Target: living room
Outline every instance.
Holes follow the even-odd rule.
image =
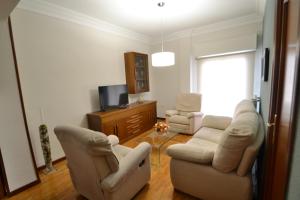
[[[127,84],[124,53],[129,52],[136,52],[148,55],[148,71],[149,91],[128,95],[129,104],[149,100],[156,101],[156,117],[163,121],[167,110],[173,110],[176,106],[176,97],[183,93],[202,93],[201,111],[205,114],[233,117],[235,106],[243,99],[259,99],[258,108],[264,122],[270,124],[274,121],[270,106],[274,93],[272,89],[275,83],[273,71],[276,67],[278,46],[276,32],[280,14],[278,6],[282,1],[262,0],[250,0],[210,1],[166,1],[163,7],[158,6],[159,1],[93,1],[19,0],[9,1],[5,0],[1,6],[1,44],[1,73],[4,101],[1,105],[1,128],[1,150],[7,182],[6,193],[12,199],[26,193],[18,198],[49,199],[67,199],[76,194],[66,167],[65,153],[53,130],[58,125],[70,125],[89,128],[87,114],[100,110],[98,87],[103,86]],[[174,190],[169,175],[169,156],[162,151],[162,176],[157,167],[150,165],[153,176],[148,186],[135,198],[142,199],[148,195],[148,199],[189,199],[194,197]],[[289,156],[284,184],[275,187],[283,188],[282,193],[288,200],[300,196],[296,189],[299,182],[297,170],[299,154],[299,121],[294,120],[290,137],[293,144],[289,144],[286,152]],[[51,147],[52,160],[57,162],[58,171],[48,175],[41,175],[45,163],[40,140],[39,127],[42,123],[47,125]],[[158,67],[152,66],[151,54],[161,51],[162,45],[164,50],[175,53],[175,65],[166,67]],[[39,186],[50,180],[46,177],[57,177],[51,179],[55,185],[63,177],[67,177],[68,190],[70,194],[63,197],[63,188],[60,196],[51,191],[51,185]],[[227,67],[225,58],[243,59],[244,71],[237,67]],[[170,197],[162,196],[167,191],[157,189],[161,175],[166,182]],[[270,150],[267,145],[272,131],[266,126],[265,141],[266,151]],[[178,134],[178,141],[186,142],[193,136]],[[297,120],[298,106],[294,103],[292,116]],[[44,190],[50,191],[48,196],[32,197]],[[222,62],[225,70],[211,66],[215,62]],[[289,6],[298,8],[300,1],[290,1]],[[135,146],[132,138],[124,143],[131,147]],[[262,194],[266,186],[261,185],[257,198]],[[294,92],[292,101],[298,102],[298,93]],[[294,91],[298,83],[294,81],[289,90]],[[64,176],[54,176],[60,172],[62,166]],[[297,70],[290,76],[291,80],[297,76]],[[160,192],[153,196],[147,193],[147,187],[151,193]],[[261,153],[261,159],[265,162],[266,155]],[[261,176],[274,176],[261,172]],[[217,80],[221,81],[217,84],[211,84]],[[294,16],[288,19],[298,19]],[[205,67],[212,69],[204,71]]]

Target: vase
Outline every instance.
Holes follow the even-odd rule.
[[[52,164],[51,151],[50,142],[47,127],[45,124],[43,124],[39,126],[39,130],[40,136],[41,145],[43,153],[43,155],[45,163],[45,168],[44,173],[48,174],[49,173],[55,171],[55,170]]]

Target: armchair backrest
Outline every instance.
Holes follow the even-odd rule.
[[[200,112],[201,108],[201,94],[193,93],[182,93],[178,95],[176,101],[176,110],[180,111],[189,112]]]
[[[105,134],[82,128],[71,126],[59,126],[54,129],[54,131],[57,137],[61,144],[66,156],[71,177],[74,186],[79,193],[90,199],[104,199],[104,197],[99,183],[107,176],[112,173],[118,170],[118,161],[116,157],[112,151],[111,146]]]

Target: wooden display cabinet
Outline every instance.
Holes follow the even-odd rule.
[[[102,132],[108,135],[114,134],[118,136],[121,143],[127,140],[152,128],[156,122],[156,101],[145,101],[142,103],[138,103],[130,104],[127,108],[123,109],[118,109],[110,111],[102,112],[96,112],[87,114],[88,120],[88,124],[90,129]]]
[[[128,90],[129,94],[135,94],[143,92],[148,92],[149,90],[149,82],[148,61],[148,56],[149,55],[140,53],[134,52],[128,52],[124,54],[125,61],[126,81],[126,82],[128,86]]]

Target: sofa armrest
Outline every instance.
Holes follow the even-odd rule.
[[[186,115],[188,117],[186,118],[198,117],[202,117],[204,114],[201,112],[191,112]]]
[[[122,183],[133,171],[138,169],[145,161],[145,160],[149,155],[151,151],[151,147],[149,143],[145,142],[141,143],[131,151],[123,158],[122,159],[119,164],[119,170],[116,172],[111,174],[104,179],[101,183],[102,188],[107,191],[112,192],[116,190]]]
[[[225,130],[230,124],[232,120],[232,118],[230,117],[221,116],[205,115],[202,121],[202,127],[214,128],[216,129]]]
[[[167,110],[166,112],[166,116],[169,117],[175,115],[177,115],[179,112],[176,110]]]
[[[114,146],[118,144],[119,144],[119,140],[117,136],[113,135],[110,135],[107,137],[111,145]]]
[[[198,147],[193,145],[185,144],[176,144],[169,146],[167,149],[167,154],[173,158],[181,160],[187,161],[204,164],[208,164],[212,162],[214,156],[214,152],[210,150],[206,149],[202,147]]]

